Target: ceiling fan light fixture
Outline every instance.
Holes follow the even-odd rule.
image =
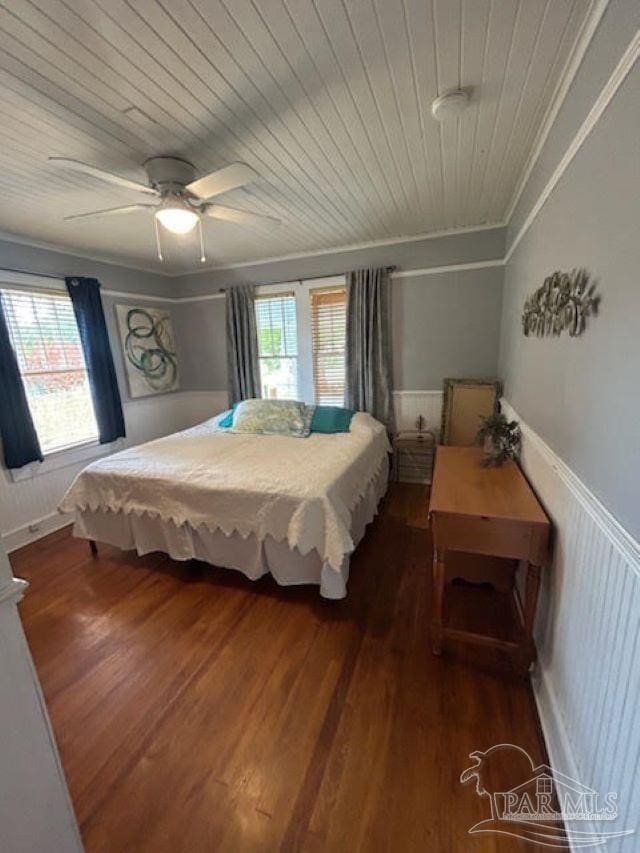
[[[190,207],[186,201],[178,196],[171,196],[163,201],[162,205],[156,210],[155,215],[159,222],[169,231],[176,234],[185,234],[191,231],[195,227],[199,220],[199,216],[197,212]]]

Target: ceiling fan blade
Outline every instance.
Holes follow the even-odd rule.
[[[70,158],[58,157],[49,157],[48,161],[56,166],[60,166],[72,170],[81,172],[109,183],[125,187],[129,189],[152,194],[157,194],[154,189],[142,183],[128,179],[119,175]]]
[[[214,204],[206,206],[206,212],[208,216],[218,219],[242,224],[263,223],[270,222],[274,224],[280,224],[280,220],[274,217],[220,205]]]
[[[242,186],[255,180],[259,177],[258,173],[248,165],[241,163],[234,163],[187,184],[186,189],[195,195],[203,199],[208,199],[235,188]]]
[[[117,215],[142,210],[155,209],[157,205],[143,204],[135,204],[131,205],[110,208],[84,213],[76,214],[64,217],[65,221],[104,216]]]

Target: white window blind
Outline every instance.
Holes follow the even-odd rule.
[[[312,347],[315,400],[317,405],[328,405],[343,406],[345,390],[345,350],[346,328],[346,292],[344,288],[311,290]]]
[[[262,397],[276,399],[299,399],[298,381],[298,347],[296,301],[293,293],[281,293],[267,296],[258,296],[255,302]]]
[[[48,453],[98,439],[98,433],[80,339],[71,302],[68,295],[4,289],[0,292],[5,312],[12,344],[16,354],[34,424],[43,453]]]

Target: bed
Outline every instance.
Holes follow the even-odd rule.
[[[340,599],[346,595],[350,556],[374,515],[387,486],[389,445],[385,428],[368,414],[357,412],[347,433],[312,434],[305,438],[276,435],[233,434],[219,426],[223,414],[194,427],[93,462],[78,475],[60,504],[60,511],[75,514],[74,535],[136,551],[141,555],[161,550],[177,560],[199,559],[219,567],[238,570],[252,580],[270,572],[279,584],[318,584],[323,598]]]

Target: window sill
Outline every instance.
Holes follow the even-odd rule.
[[[34,462],[20,468],[8,470],[9,476],[13,482],[22,482],[63,468],[81,463],[87,463],[102,456],[108,455],[122,448],[124,443],[122,438],[108,444],[100,444],[96,439],[45,454],[44,462]]]

